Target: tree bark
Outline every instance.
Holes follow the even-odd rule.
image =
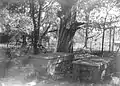
[[[75,32],[79,29],[81,29],[77,27],[86,23],[78,22],[76,20],[76,13],[75,11],[74,15],[71,16],[71,14],[67,15],[69,14],[65,15],[68,17],[66,18],[59,18],[61,19],[60,23],[60,27],[58,33],[58,37],[57,50],[55,51],[59,52],[72,53],[73,51],[73,38],[75,34]],[[67,27],[68,23],[72,22],[69,27],[68,25]],[[67,13],[69,13],[68,11]]]
[[[112,44],[112,51],[114,51],[114,47],[115,35],[115,28],[113,29],[113,33]]]
[[[60,26],[58,34],[58,37],[57,50],[55,51],[60,52],[70,53],[73,51],[72,48],[73,50],[72,46],[73,48],[72,43],[72,37],[73,33],[71,32],[72,30],[70,29],[73,29],[69,27],[68,29],[67,27],[68,19],[68,15],[70,15],[70,12],[69,12],[67,13],[66,14],[64,18],[61,18],[60,16]],[[70,16],[69,16],[70,18],[72,17]]]
[[[57,50],[55,51],[59,52],[72,53],[73,51],[73,38],[75,34],[75,33],[77,30],[78,28],[79,30],[78,26],[82,25],[85,23],[77,22],[76,19],[76,8],[73,7],[72,9],[72,7],[75,2],[73,3],[68,7],[63,3],[59,3],[61,4],[62,11],[60,13],[59,11],[58,17],[59,17],[61,21],[60,22],[60,27],[58,31],[58,37]],[[69,2],[68,1],[70,0],[65,0],[69,5]]]
[[[23,48],[27,43],[26,41],[26,37],[25,33],[22,37],[23,40],[22,44]]]
[[[87,48],[88,38],[88,28],[86,28],[85,35],[85,40],[84,47]]]
[[[70,31],[72,30],[67,30],[64,26],[64,28],[60,28],[62,29],[59,35],[59,37],[57,47],[57,52],[59,52],[72,53],[73,51],[73,40],[72,40],[75,33],[75,32]]]
[[[84,48],[87,48],[88,40],[88,36],[89,24],[89,16],[86,12],[86,17],[85,15],[86,19],[86,23],[87,21],[85,32],[85,39]]]
[[[37,42],[38,42],[38,38],[36,37],[38,37],[37,33],[38,34],[37,30],[38,32],[37,28],[37,25],[35,19],[35,15],[34,17],[35,11],[34,4],[33,0],[31,0],[31,6],[30,4],[31,8],[31,15],[33,22],[34,28],[33,41],[33,53],[36,54],[38,53]]]
[[[37,48],[38,39],[37,30],[34,30],[34,40],[33,44],[34,50],[34,54],[38,54],[38,46]]]
[[[59,34],[58,37],[57,50],[57,52],[59,52],[72,53],[73,51],[73,38],[77,29],[77,24],[78,26],[83,24],[84,23],[79,23],[79,24],[76,22],[75,21],[73,25],[72,23],[68,29],[67,26],[68,20],[66,20],[70,18],[70,16],[67,18],[61,18],[60,28],[58,34]],[[76,14],[73,16],[76,17]]]
[[[102,41],[102,50],[101,51],[103,55],[104,47],[104,41],[105,33],[105,29],[103,29]]]
[[[38,20],[38,25],[37,34],[38,40],[37,38],[38,42],[40,38],[40,32],[39,34],[41,23],[41,17],[42,9],[42,5],[44,1],[39,0],[39,5],[40,5],[39,9]],[[40,42],[38,43],[41,43],[41,39]]]
[[[39,41],[39,28],[40,28],[40,18],[41,18],[41,10],[42,8],[40,3],[43,3],[41,1],[39,1],[40,8],[39,8],[38,21],[36,22],[36,20],[35,20],[35,8],[34,8],[34,3],[33,0],[31,0],[30,7],[31,8],[31,16],[33,21],[33,25],[34,25],[34,31],[33,32],[35,33],[33,34],[33,52],[34,52],[34,54],[38,54],[39,51],[38,51],[38,41]],[[37,24],[36,23],[37,23]]]
[[[112,32],[112,28],[109,29],[110,33],[109,42],[109,53],[111,50],[111,42]]]

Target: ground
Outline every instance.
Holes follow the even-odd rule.
[[[79,82],[68,81],[68,79],[56,80],[55,82],[52,78],[51,80],[51,77],[47,75],[46,70],[46,66],[45,68],[46,64],[47,66],[48,60],[36,59],[33,60],[32,61],[31,59],[30,64],[33,64],[35,69],[38,71],[39,71],[39,73],[40,77],[39,78],[38,76],[39,80],[37,80],[35,75],[26,78],[25,75],[26,75],[33,69],[32,66],[28,65],[27,67],[18,68],[20,67],[13,65],[15,66],[11,66],[7,72],[7,73],[4,74],[5,70],[4,72],[4,66],[1,62],[0,69],[0,77],[1,75],[0,79],[1,78],[0,82],[0,86],[116,86],[116,85],[104,83],[94,84],[96,83],[85,83],[78,81]],[[5,57],[4,52],[3,54],[4,50],[3,52],[2,48],[0,48],[0,59],[4,59]],[[39,55],[34,56],[37,58],[39,58]],[[5,75],[7,76],[3,78],[3,75]]]

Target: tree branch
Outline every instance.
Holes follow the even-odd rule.
[[[77,27],[75,30],[81,29],[81,27]]]
[[[77,22],[76,20],[75,24],[77,27],[83,25],[87,23],[81,22]]]
[[[89,36],[88,39],[95,37],[97,35],[92,35],[94,36]]]
[[[43,2],[39,1],[39,5],[40,5],[39,9],[38,20],[38,32],[40,27],[41,14],[42,7],[42,3]]]
[[[81,29],[81,27],[78,27],[87,23],[81,22],[76,22],[72,24],[72,26],[75,25],[76,26],[75,30]]]
[[[49,25],[41,36],[40,39],[40,40],[47,34],[49,27],[50,29],[51,24],[49,24]]]
[[[77,21],[73,23],[72,22],[71,27],[75,25],[77,27],[81,26],[82,25],[87,24],[83,22],[77,22]]]
[[[55,1],[56,0],[52,1],[54,0],[51,0],[48,5],[44,6],[43,9],[47,8],[49,6],[55,2]]]
[[[49,33],[59,31],[56,29],[54,30],[51,30],[47,32]]]
[[[34,4],[33,0],[31,0],[30,6],[31,12],[31,16],[33,21],[34,27],[34,31],[36,28],[36,23],[34,15],[35,11],[34,10]]]

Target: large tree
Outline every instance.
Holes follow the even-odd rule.
[[[77,14],[75,3],[77,2],[73,0],[62,0],[61,1],[59,0],[60,5],[61,3],[61,8],[62,10],[58,12],[58,16],[60,19],[60,27],[58,33],[58,41],[57,48],[57,52],[64,52],[68,53],[71,52],[69,53],[73,52],[73,38],[75,34],[75,33],[79,28],[79,26],[85,24],[81,22],[78,22],[76,19],[76,12]],[[65,2],[63,3],[62,1],[63,1]]]

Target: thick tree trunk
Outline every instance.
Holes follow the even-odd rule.
[[[73,43],[72,39],[75,33],[76,32],[72,33],[71,32],[71,31],[64,28],[63,27],[63,31],[62,31],[60,35],[59,33],[59,36],[57,48],[57,52],[61,52],[72,53],[73,51]]]
[[[80,27],[78,29],[78,26],[82,25],[85,23],[77,22],[76,19],[76,8],[72,8],[72,5],[69,6],[71,7],[65,7],[67,6],[63,4],[65,3],[61,3],[62,10],[63,11],[58,13],[58,18],[59,16],[61,21],[60,22],[60,27],[58,33],[58,37],[57,50],[55,51],[59,52],[72,53],[73,51],[73,38],[75,34],[75,33]],[[65,0],[67,2],[70,0]],[[74,1],[73,5],[75,3]],[[63,16],[64,14],[64,18]]]
[[[62,18],[61,21],[59,32],[58,39],[57,48],[57,52],[59,52],[72,53],[73,51],[73,38],[75,34],[76,30],[76,26],[78,25],[73,24],[75,25],[70,25],[70,27],[68,28],[66,27],[67,23],[68,22],[63,22]],[[66,21],[65,19],[64,21]]]
[[[59,52],[72,53],[73,51],[73,38],[75,34],[75,33],[77,30],[78,29],[80,28],[78,26],[85,24],[86,23],[77,22],[73,21],[75,22],[71,24],[69,28],[66,26],[68,22],[66,21],[68,20],[61,19],[60,28],[58,34],[59,34],[58,37],[57,50],[55,51]],[[73,16],[76,17],[76,16],[77,15]],[[70,18],[69,16],[68,18]]]

